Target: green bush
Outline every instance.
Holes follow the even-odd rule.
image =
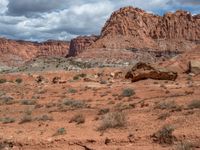
[[[77,93],[77,90],[72,88],[71,88],[69,90],[68,88],[68,93],[74,93],[72,94]]]
[[[66,132],[65,128],[59,128],[53,136],[63,135],[67,133]]]

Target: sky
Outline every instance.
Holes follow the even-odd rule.
[[[200,14],[200,0],[0,0],[0,37],[12,39],[34,41],[43,41],[51,39],[58,40],[70,40],[70,39],[80,35],[89,35],[94,34],[98,35],[100,33],[101,29],[113,11],[117,10],[121,7],[129,6],[138,7],[147,11],[150,12],[161,15],[169,11],[174,11],[178,9],[183,9],[189,11],[193,14]]]

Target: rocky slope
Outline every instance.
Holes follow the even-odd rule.
[[[8,65],[20,65],[26,61],[31,59],[35,57],[44,56],[65,56],[68,52],[69,47],[69,43],[68,42],[60,41],[52,41],[54,40],[44,42],[42,43],[38,43],[25,41],[21,41],[9,40],[4,38],[0,38],[0,57],[1,63]]]
[[[174,13],[167,13],[163,16],[160,16],[148,13],[143,10],[137,8],[129,7],[125,7],[113,13],[110,18],[106,23],[102,30],[100,35],[96,41],[81,47],[77,50],[84,53],[78,56],[88,57],[91,53],[95,53],[98,58],[101,54],[102,49],[111,50],[115,50],[119,51],[123,49],[133,49],[142,50],[146,49],[156,51],[164,51],[168,50],[173,51],[186,51],[191,49],[195,47],[199,43],[200,39],[200,20],[199,15],[192,16],[189,12],[179,10]],[[72,50],[75,55],[76,53],[76,49],[71,48],[70,53]],[[76,47],[76,43],[72,39],[73,47]],[[106,56],[109,56],[107,52]]]

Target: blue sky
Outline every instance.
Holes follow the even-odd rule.
[[[169,11],[174,11],[178,9],[183,9],[189,11],[193,14],[200,14],[200,0],[71,0],[5,0],[0,0],[0,36],[13,39],[26,40],[38,41],[42,41],[50,39],[61,40],[69,40],[79,35],[99,34],[102,27],[113,11],[117,10],[121,7],[128,6],[138,7],[150,12],[161,15]]]

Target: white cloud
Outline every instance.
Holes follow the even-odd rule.
[[[170,11],[180,7],[173,3],[174,0],[117,0],[99,0],[101,1],[93,0],[75,0],[71,1],[67,0],[6,0],[0,0],[0,36],[5,36],[9,38],[19,39],[34,40],[61,39],[68,40],[75,36],[80,35],[99,34],[100,31],[105,22],[114,10],[116,10],[121,7],[129,5],[142,8],[149,12],[160,13],[170,10]],[[200,10],[194,6],[193,12],[198,13],[200,12]],[[179,0],[176,2],[185,1],[190,1],[188,0]],[[197,0],[191,0],[194,2]]]
[[[7,10],[8,0],[0,0],[0,14],[2,14],[6,12]]]

